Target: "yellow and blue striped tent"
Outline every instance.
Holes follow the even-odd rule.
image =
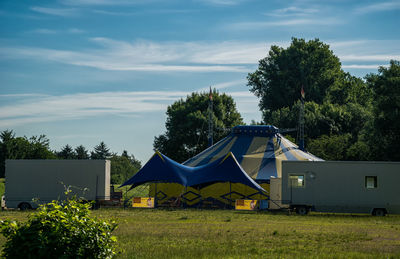
[[[294,144],[280,134],[277,127],[266,125],[261,126],[238,126],[234,127],[230,135],[229,135],[211,147],[183,163],[185,165],[194,167],[204,165],[212,162],[224,156],[231,151],[234,154],[238,162],[247,174],[258,182],[263,182],[267,181],[272,177],[281,177],[281,164],[282,160],[302,160],[315,161],[322,160],[311,154],[301,150]]]
[[[165,204],[167,206],[177,200],[182,200],[187,206],[203,206],[205,205],[221,207],[225,206],[232,207],[236,199],[268,199],[269,195],[269,179],[272,177],[281,177],[281,162],[284,160],[322,160],[317,157],[298,148],[299,147],[282,136],[277,128],[273,126],[264,125],[262,126],[238,126],[234,127],[229,135],[212,146],[190,159],[182,163],[187,166],[194,167],[206,165],[224,157],[232,151],[237,161],[245,172],[265,189],[267,192],[261,192],[239,183],[231,183],[221,182],[210,185],[203,188],[187,188],[181,185],[174,183],[160,183],[156,185],[152,184],[150,188],[150,195],[156,196],[159,205]]]

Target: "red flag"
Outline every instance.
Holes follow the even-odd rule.
[[[213,100],[212,91],[212,90],[210,86],[209,99],[210,100],[212,101]]]
[[[301,91],[301,95],[302,99],[305,99],[305,94],[303,86],[302,85]]]

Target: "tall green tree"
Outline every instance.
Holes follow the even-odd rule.
[[[186,98],[178,100],[167,108],[167,120],[165,124],[166,129],[165,133],[156,137],[153,144],[154,149],[159,151],[178,162],[182,162],[202,151],[208,146],[207,131],[208,130],[209,102],[210,95],[207,91],[202,93],[193,93]],[[237,125],[244,124],[240,113],[236,110],[236,105],[232,97],[214,90],[212,94],[213,105],[212,120],[214,127],[214,143],[228,134],[229,129]]]
[[[373,90],[374,96],[373,108],[374,118],[374,127],[373,134],[370,138],[371,141],[370,146],[373,148],[376,155],[375,159],[394,161],[400,161],[400,78],[400,62],[398,61],[391,60],[389,68],[380,67],[377,74],[371,74],[366,77],[368,83]]]
[[[363,80],[342,71],[339,60],[333,53],[328,46],[317,39],[309,41],[293,38],[290,46],[285,49],[273,45],[266,58],[260,60],[259,67],[255,72],[248,75],[248,85],[253,93],[261,99],[259,105],[263,115],[264,124],[272,124],[280,128],[296,128],[299,120],[300,98],[301,88],[305,90],[305,141],[314,154],[325,159],[358,160],[365,160],[372,159],[373,148],[369,148],[370,131],[373,127],[373,87]],[[341,150],[337,148],[337,143],[341,143]],[[371,76],[371,82],[375,80],[376,76]],[[290,135],[296,138],[296,131]]]
[[[306,94],[306,100],[315,102],[321,105],[326,95],[326,90],[335,83],[342,75],[341,65],[339,60],[329,48],[329,45],[323,43],[317,39],[306,41],[303,39],[292,38],[291,45],[286,49],[276,46],[271,46],[268,56],[260,60],[258,68],[255,72],[248,74],[248,85],[253,93],[260,98],[259,108],[263,113],[264,121],[267,122],[272,111],[285,107],[291,107],[300,96],[302,86]]]
[[[106,144],[102,141],[101,143],[94,147],[94,151],[91,152],[91,159],[106,159],[112,155],[109,148],[108,148]]]

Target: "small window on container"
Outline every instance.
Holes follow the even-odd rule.
[[[366,176],[365,179],[365,187],[368,189],[372,189],[377,188],[377,176]]]
[[[305,186],[305,182],[304,175],[290,175],[289,178],[289,183],[291,187],[300,188],[301,188]]]

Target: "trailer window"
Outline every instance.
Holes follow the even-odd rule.
[[[365,187],[368,189],[372,189],[377,188],[377,176],[366,176],[365,179]]]
[[[299,188],[304,187],[305,184],[304,179],[304,175],[289,175],[289,183],[291,187],[295,187]]]

